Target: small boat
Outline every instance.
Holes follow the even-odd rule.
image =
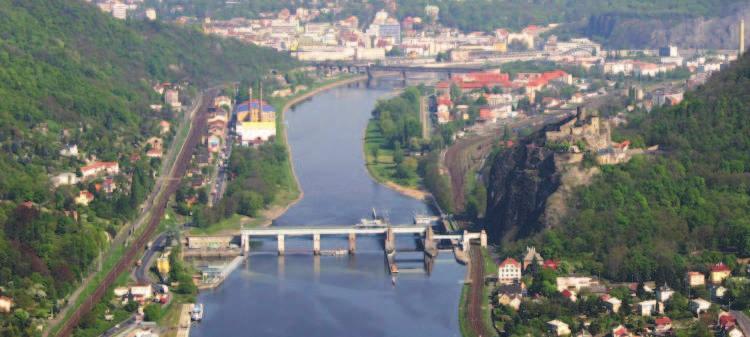
[[[415,214],[414,217],[414,224],[417,225],[430,225],[432,221],[432,217],[426,215],[420,214]]]
[[[197,304],[195,304],[191,313],[191,320],[194,321],[200,321],[203,319],[204,311],[204,305],[201,303]]]

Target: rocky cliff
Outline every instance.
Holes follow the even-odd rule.
[[[710,18],[702,17],[684,17],[678,16],[658,18],[628,14],[611,13],[592,16],[583,22],[572,24],[573,30],[597,40],[603,41],[604,45],[611,48],[658,48],[670,43],[684,48],[717,49],[737,49],[739,36],[738,23],[741,17],[750,23],[750,4],[740,4],[715,17]],[[746,46],[750,41],[750,36],[746,35]]]
[[[497,155],[493,162],[488,179],[487,222],[486,226],[491,239],[496,242],[510,241],[530,235],[546,227],[553,227],[562,223],[567,216],[568,203],[577,187],[591,183],[593,177],[601,171],[595,163],[602,165],[612,165],[628,161],[630,157],[629,142],[615,143],[611,141],[611,129],[607,120],[602,121],[596,114],[587,114],[584,109],[579,109],[578,113],[558,123],[549,125],[540,131],[524,139],[517,145]]]
[[[561,176],[555,165],[555,153],[544,146],[546,131],[557,129],[560,125],[552,125],[520,141],[520,143],[498,155],[492,164],[488,179],[487,222],[486,227],[491,240],[496,242],[513,239],[527,235],[544,227],[544,216],[547,199],[559,188]]]

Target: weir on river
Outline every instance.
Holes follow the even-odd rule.
[[[384,260],[384,234],[356,237],[356,254],[340,256],[315,256],[309,253],[301,255],[288,253],[300,250],[308,251],[315,246],[314,236],[309,236],[289,236],[284,239],[286,255],[277,257],[278,246],[260,238],[260,245],[252,247],[246,263],[228,277],[220,288],[199,295],[198,300],[206,306],[205,320],[191,329],[192,337],[227,336],[425,336],[461,336],[458,321],[458,305],[465,268],[450,254],[441,254],[435,258],[431,273],[410,273],[423,267],[424,251],[413,235],[393,235],[392,247],[397,253],[400,272],[395,283]],[[366,172],[362,140],[367,123],[377,100],[393,92],[395,87],[381,80],[378,87],[369,87],[360,83],[325,91],[285,114],[285,122],[296,175],[304,192],[304,197],[275,222],[270,229],[286,230],[320,227],[329,224],[356,224],[374,208],[388,211],[390,220],[397,224],[411,223],[414,214],[434,214],[424,202],[404,196],[373,181]],[[322,233],[318,246],[321,252],[349,247],[349,234],[327,236]],[[425,234],[416,234],[419,239]]]

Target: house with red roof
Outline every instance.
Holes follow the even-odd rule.
[[[555,261],[551,259],[546,259],[548,260],[545,260],[542,266],[544,268],[552,269],[553,270],[557,270],[558,268],[558,261]]]
[[[83,179],[85,180],[89,178],[92,178],[100,174],[104,173],[112,175],[119,173],[119,164],[116,162],[100,162],[96,161],[82,167],[81,166],[81,171]]]
[[[664,317],[659,317],[655,319],[655,323],[654,332],[657,335],[662,335],[660,336],[666,335],[671,333],[672,329],[672,322],[670,318],[669,317],[663,316]]]
[[[633,335],[629,332],[627,328],[626,328],[622,325],[618,325],[618,326],[612,329],[612,337],[632,337]]]
[[[502,261],[498,266],[498,279],[500,283],[505,284],[509,284],[516,283],[520,281],[521,277],[522,268],[520,263],[516,260],[509,257]]]
[[[710,275],[710,279],[713,284],[720,284],[725,279],[731,276],[731,269],[726,265],[722,262],[719,262],[711,267]]]
[[[451,85],[454,84],[458,86],[462,93],[464,93],[485,88],[495,88],[493,87],[509,88],[513,87],[509,74],[496,71],[486,71],[482,72],[474,72],[465,74],[455,75],[448,81],[441,81],[436,86],[437,90],[442,93],[449,93]]]

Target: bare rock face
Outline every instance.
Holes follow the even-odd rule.
[[[657,48],[672,43],[682,48],[717,49],[737,49],[739,37],[738,22],[743,18],[750,23],[750,4],[739,4],[724,12],[718,13],[718,17],[707,18],[701,17],[684,17],[676,16],[669,18],[656,18],[626,14],[611,13],[592,16],[582,25],[580,32],[590,37],[603,40],[606,46],[614,48]],[[750,41],[750,36],[746,35],[746,46]]]
[[[561,175],[555,165],[555,152],[545,147],[545,132],[556,129],[561,125],[571,120],[567,119],[559,124],[551,125],[521,141],[521,143],[497,156],[492,164],[488,181],[488,197],[486,221],[486,228],[492,241],[497,242],[514,240],[544,228],[545,224],[544,217],[547,200],[560,187]]]

